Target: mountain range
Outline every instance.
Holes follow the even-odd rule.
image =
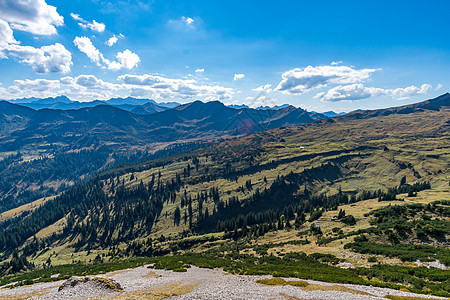
[[[132,140],[133,144],[174,141],[181,139],[189,139],[218,137],[224,134],[239,135],[272,128],[312,122],[326,118],[324,115],[308,112],[302,109],[291,106],[276,110],[260,110],[248,108],[240,109],[230,108],[218,101],[203,103],[199,101],[177,106],[171,109],[161,107],[152,102],[147,102],[134,108],[130,111],[113,106],[103,104],[91,107],[85,107],[77,110],[43,109],[36,110],[22,105],[1,101],[0,106],[1,110],[0,121],[2,125],[0,144],[3,149],[16,150],[22,145],[31,144],[41,140],[53,143],[71,144],[76,141],[80,142],[79,135],[83,136],[84,143],[77,145],[81,147],[91,146],[92,139],[103,142],[110,142],[121,143]],[[112,103],[119,106],[128,106],[120,99],[111,99]],[[48,98],[32,102],[49,103]],[[140,104],[141,100],[135,99],[134,104]]]
[[[60,191],[73,183],[93,175],[100,170],[118,163],[146,159],[162,153],[185,150],[195,147],[202,143],[211,143],[219,139],[235,137],[276,127],[308,123],[327,118],[323,115],[290,106],[278,110],[234,109],[216,101],[204,103],[198,101],[169,108],[139,99],[111,99],[111,103],[118,106],[137,105],[131,112],[114,106],[105,104],[77,109],[55,109],[45,108],[37,110],[29,107],[0,100],[0,157],[4,158],[0,175],[6,180],[0,183],[0,210]],[[55,99],[43,99],[41,100],[25,100],[33,103],[54,103]],[[70,103],[65,97],[56,103]]]
[[[98,100],[83,102],[70,100],[67,96],[61,95],[61,96],[45,98],[34,98],[36,97],[8,100],[4,100],[12,103],[17,104],[38,110],[41,109],[56,109],[65,110],[86,108],[93,107],[100,105],[109,105],[138,114],[150,114],[174,108],[182,104],[175,102],[159,102],[149,99],[143,99],[130,97],[124,98],[112,98],[108,100]],[[268,106],[263,106],[255,107],[256,110],[278,110],[291,106],[288,104],[282,104],[284,105]],[[320,114],[322,114],[328,117],[333,117],[342,115],[346,113],[336,113],[332,111],[328,111]],[[239,105],[227,105],[228,107],[236,109],[250,109],[252,108],[244,104]]]
[[[57,109],[64,110],[79,109],[93,107],[100,105],[108,105],[128,111],[132,111],[136,108],[136,113],[148,114],[174,108],[180,104],[177,102],[165,102],[157,103],[156,101],[149,99],[140,99],[131,97],[123,98],[112,98],[108,100],[97,100],[85,102],[74,101],[63,95],[62,96],[43,98],[42,99],[33,97],[31,98],[25,98],[12,100],[8,100],[8,102],[21,105],[37,110],[42,109]],[[150,109],[149,110],[149,105],[154,108]]]

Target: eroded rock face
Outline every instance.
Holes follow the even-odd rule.
[[[93,276],[94,277],[87,276],[83,277],[73,276],[68,279],[59,287],[58,291],[63,291],[67,289],[73,288],[80,285],[98,285],[99,287],[109,289],[115,291],[121,291],[123,290],[120,284],[116,281],[110,278]]]

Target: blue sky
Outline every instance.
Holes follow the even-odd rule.
[[[166,101],[189,102],[195,100],[219,100],[227,104],[270,105],[288,103],[311,110],[322,111],[348,111],[360,108],[368,109],[407,104],[434,97],[448,91],[450,59],[449,18],[450,4],[446,1],[314,1],[186,1],[20,0],[0,0],[0,99],[54,96],[64,94],[75,100],[84,101],[130,96]]]

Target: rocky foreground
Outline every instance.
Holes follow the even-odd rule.
[[[218,269],[212,270],[192,267],[185,272],[176,272],[160,270],[155,270],[144,266],[136,268],[112,272],[101,276],[89,277],[74,277],[68,280],[48,283],[38,283],[34,285],[10,289],[6,288],[0,289],[0,300],[38,299],[43,300],[56,299],[60,300],[69,299],[112,299],[123,300],[134,299],[138,300],[151,299],[251,299],[327,299],[415,299],[419,297],[425,299],[446,299],[441,298],[382,288],[344,284],[332,284],[308,280],[308,285],[303,287],[288,285],[276,286],[259,284],[256,280],[271,278],[271,276],[246,276],[230,275]],[[291,278],[285,280],[299,281]],[[392,298],[396,295],[400,298]]]

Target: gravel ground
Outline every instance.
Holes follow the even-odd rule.
[[[382,288],[344,284],[339,285],[307,280],[312,286],[339,288],[342,291],[330,290],[325,291],[319,290],[304,290],[298,287],[290,286],[267,286],[256,283],[257,279],[270,278],[272,276],[247,276],[229,275],[219,269],[211,270],[192,267],[186,272],[176,272],[150,269],[145,266],[104,275],[120,283],[125,292],[120,293],[110,290],[93,282],[84,283],[58,292],[58,288],[64,281],[48,283],[40,283],[30,286],[7,289],[0,289],[0,299],[6,299],[10,296],[27,294],[30,299],[50,300],[85,299],[92,297],[96,299],[111,299],[129,293],[140,291],[161,291],[161,287],[169,285],[169,287],[182,287],[188,285],[196,285],[192,292],[169,298],[173,299],[289,299],[289,296],[294,297],[290,299],[343,299],[356,300],[383,299],[387,295],[441,299],[446,298],[433,297],[394,290]],[[130,297],[126,299],[152,299],[150,298]],[[286,280],[299,280],[294,278],[286,278]],[[358,294],[358,291],[365,293],[364,295]],[[165,288],[166,293],[171,288]],[[17,299],[27,299],[22,297]],[[150,273],[150,277],[146,276]]]

